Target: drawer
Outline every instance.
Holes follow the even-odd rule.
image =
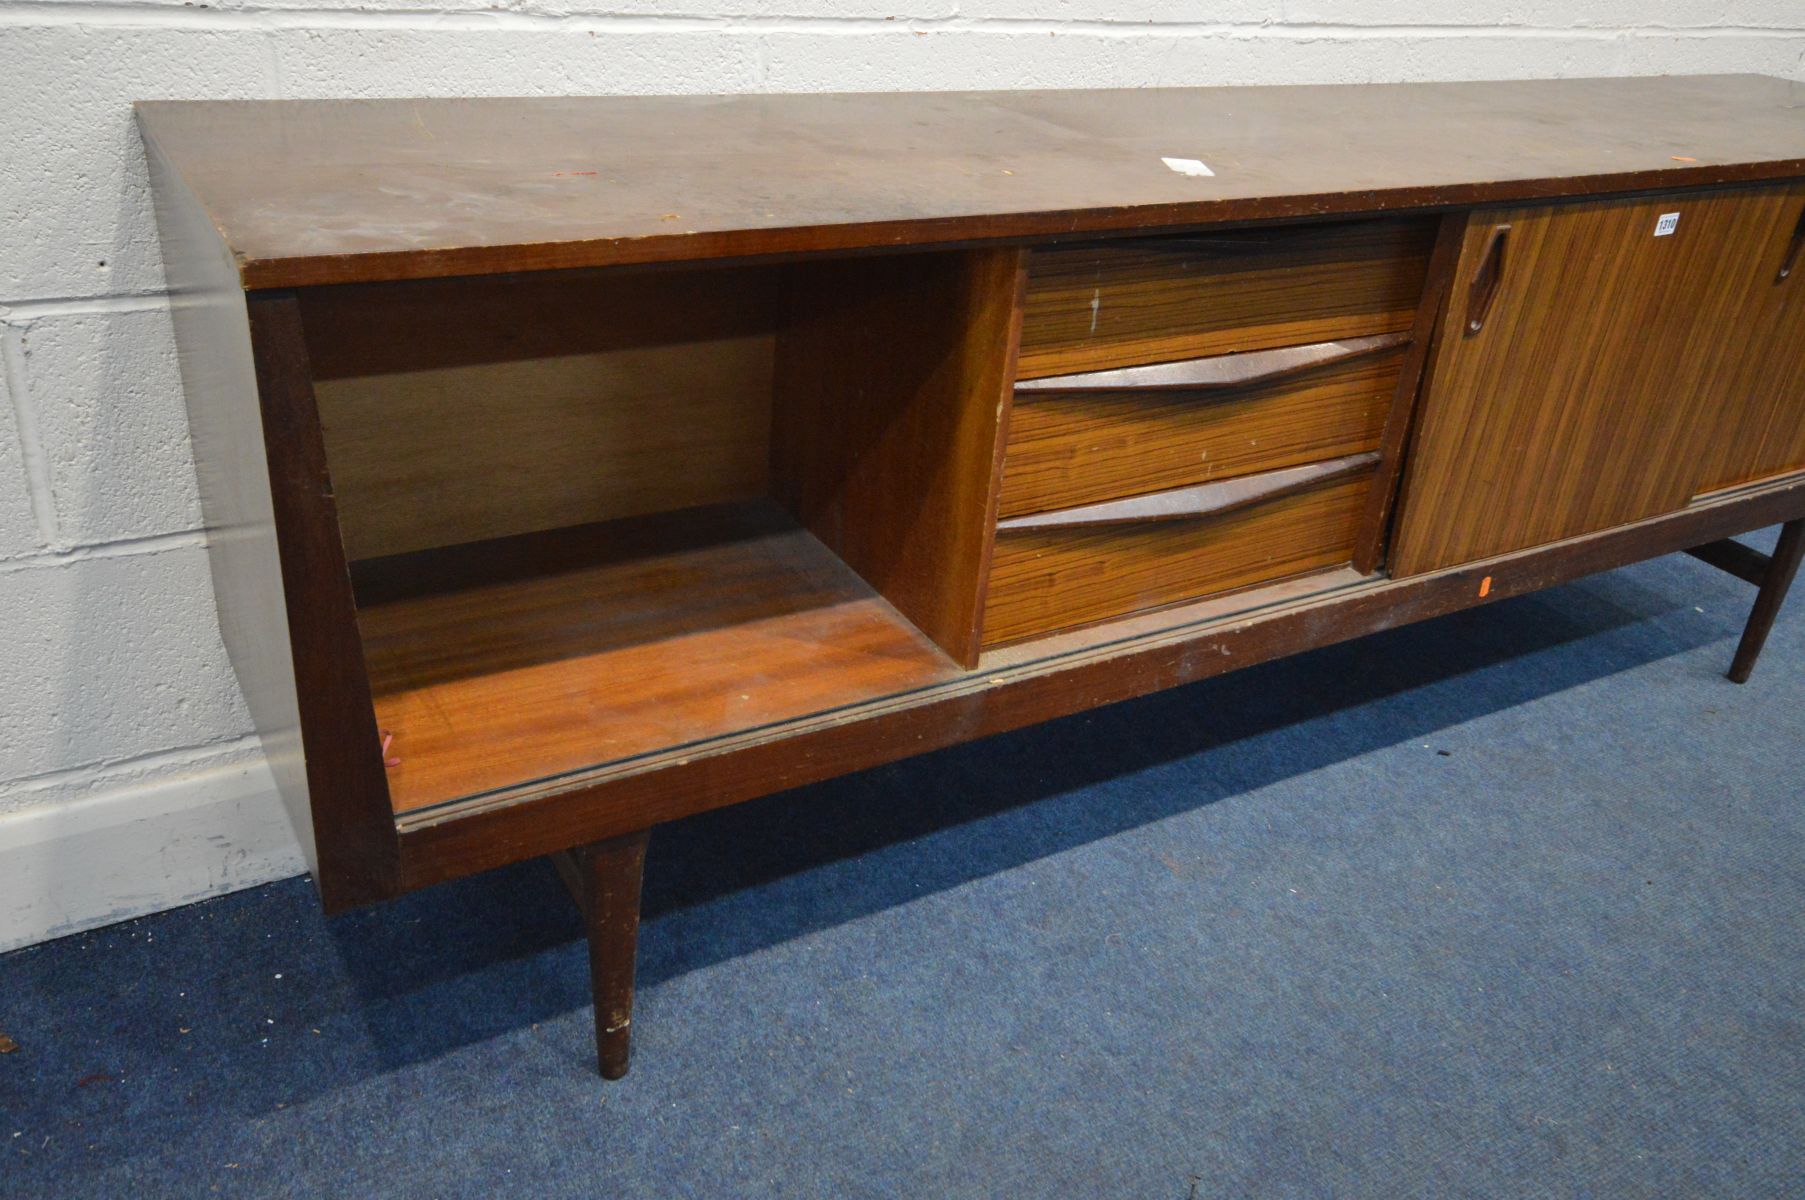
[[[1036,250],[1030,255],[1017,377],[1033,378],[1406,331],[1419,301],[1434,233],[1433,219],[1411,218],[1240,230],[1197,236],[1130,239]]]
[[[1364,453],[1335,464],[1298,468],[1211,487],[1225,491],[1244,485],[1253,502],[1234,500],[1202,516],[1083,523],[1080,509],[1070,525],[999,524],[985,609],[983,642],[988,647],[1348,563],[1377,455]],[[1313,474],[1319,477],[1257,497],[1262,479]]]
[[[1371,337],[1168,364],[1040,379],[1017,384],[1008,430],[999,511],[1004,518],[1212,481],[1375,450],[1396,391],[1408,334],[1382,334]]]

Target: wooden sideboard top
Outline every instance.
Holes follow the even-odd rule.
[[[1060,235],[1805,176],[1805,84],[1757,75],[1643,78],[1188,89],[582,98],[149,102],[136,106],[145,139],[191,188],[237,260],[243,285],[257,288]],[[1202,161],[1214,175],[1181,174],[1165,158]]]

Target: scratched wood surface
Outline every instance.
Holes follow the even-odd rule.
[[[140,129],[159,146],[221,232],[250,288],[1016,237],[1039,237],[1686,185],[1805,174],[1805,84],[1755,76],[1680,77],[1292,87],[782,96],[156,102],[138,105]],[[1170,155],[1205,160],[1213,176],[1180,175],[1161,161]]]
[[[390,560],[359,571],[359,612],[378,725],[393,734],[388,786],[397,813],[757,728],[955,677],[956,666],[828,550],[768,502],[653,517]]]

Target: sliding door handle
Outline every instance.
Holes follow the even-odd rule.
[[[1480,261],[1470,284],[1466,312],[1466,335],[1477,334],[1481,329],[1498,290],[1505,268],[1505,256],[1511,225],[1500,224],[1493,227]]]
[[[1805,210],[1802,210],[1799,220],[1792,234],[1784,260],[1774,280],[1775,285],[1783,282],[1792,274],[1801,254],[1801,247],[1805,242]]]

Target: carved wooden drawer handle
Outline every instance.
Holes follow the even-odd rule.
[[[1510,224],[1498,224],[1492,229],[1478,268],[1473,277],[1468,294],[1466,334],[1471,335],[1480,332],[1495,297],[1505,268],[1505,253],[1511,228]]]

